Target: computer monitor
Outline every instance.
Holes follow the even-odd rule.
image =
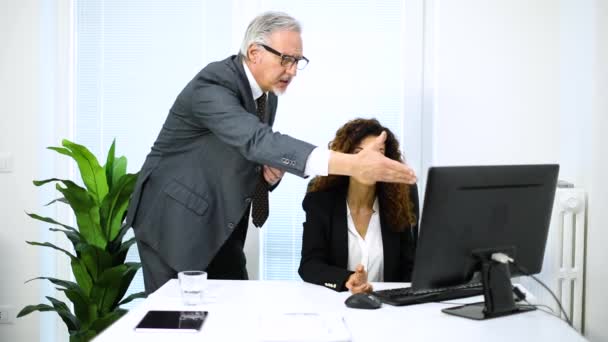
[[[433,167],[429,168],[412,281],[413,290],[442,288],[461,285],[471,281],[476,273],[483,282],[485,304],[445,309],[444,312],[476,319],[484,319],[519,312],[523,309],[514,305],[510,277],[519,275],[518,269],[491,260],[491,255],[496,252],[504,252],[531,275],[541,271],[556,187],[559,165],[502,165],[498,166],[471,166]]]

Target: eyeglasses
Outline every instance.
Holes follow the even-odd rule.
[[[295,64],[298,70],[301,70],[305,68],[309,62],[307,58],[303,56],[301,57],[297,57],[289,55],[284,54],[264,44],[258,44],[266,50],[277,56],[281,57],[281,66],[285,67],[290,68]]]

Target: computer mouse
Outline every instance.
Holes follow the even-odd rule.
[[[371,294],[365,293],[358,293],[350,296],[346,299],[345,303],[347,307],[361,309],[377,309],[381,307],[382,303],[377,297]]]

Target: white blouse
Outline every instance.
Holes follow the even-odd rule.
[[[357,265],[362,264],[367,272],[369,282],[384,282],[383,248],[378,201],[376,197],[373,206],[373,212],[371,216],[366,234],[365,239],[360,235],[355,226],[348,203],[347,206],[348,246],[348,260],[347,269],[354,272]]]

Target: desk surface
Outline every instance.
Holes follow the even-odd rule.
[[[171,280],[97,337],[94,342],[139,341],[255,341],[260,315],[293,312],[312,312],[338,314],[342,316],[354,342],[375,341],[479,341],[586,341],[583,337],[561,320],[541,310],[482,321],[475,321],[444,314],[440,310],[454,304],[435,303],[398,307],[383,305],[379,310],[362,310],[347,308],[343,302],[350,294],[346,292],[337,292],[316,285],[295,281],[231,281],[209,280],[203,304],[196,306],[184,306],[181,302],[177,280]],[[135,332],[134,327],[148,310],[204,310],[210,313],[201,331],[197,333],[149,333]],[[407,286],[403,283],[376,283],[373,288],[380,289]],[[462,303],[466,300],[455,300],[450,303]],[[478,297],[467,301],[480,301]]]

